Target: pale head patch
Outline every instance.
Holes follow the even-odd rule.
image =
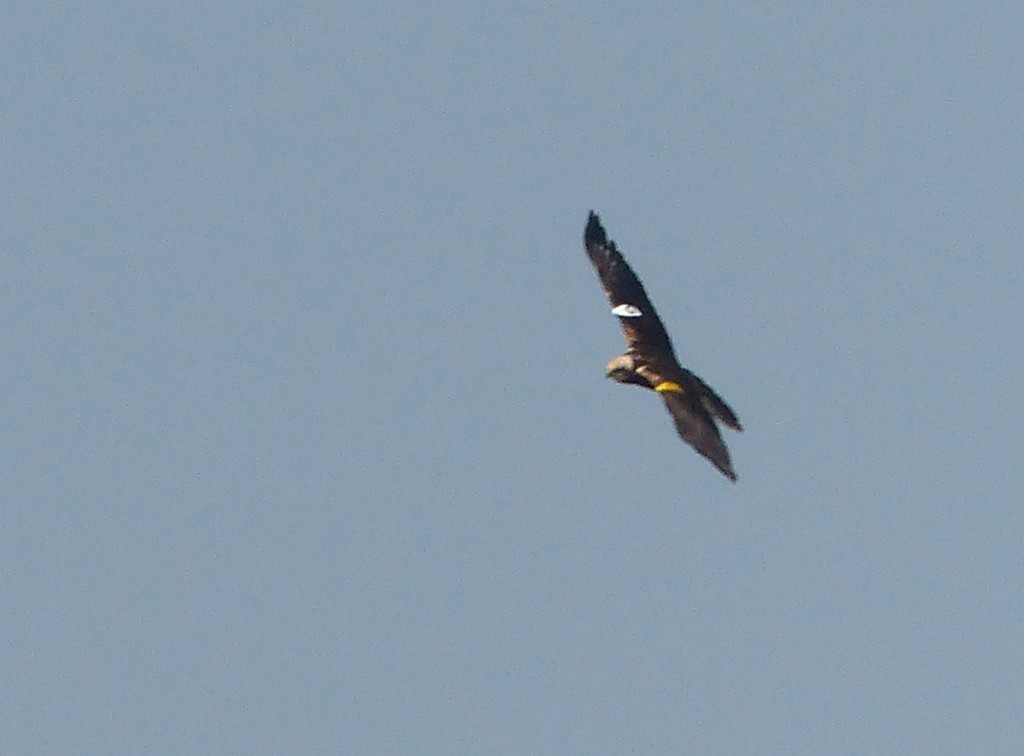
[[[641,317],[643,314],[639,308],[631,304],[621,304],[612,308],[612,312],[615,316],[633,318]]]

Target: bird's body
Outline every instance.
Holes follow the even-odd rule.
[[[606,368],[606,375],[619,382],[637,385],[654,391],[661,395],[682,439],[708,459],[725,475],[735,482],[736,478],[727,448],[722,440],[715,419],[739,432],[742,428],[736,415],[716,393],[698,377],[679,364],[670,339],[640,281],[605,232],[597,215],[591,211],[584,235],[586,250],[612,305],[612,312],[618,317],[626,338],[628,349],[626,353],[610,361]]]

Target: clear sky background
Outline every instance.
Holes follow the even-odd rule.
[[[1017,3],[664,3],[642,8],[581,3],[136,3],[12,3],[2,23],[1,377],[5,443],[0,460],[0,564],[2,571],[0,749],[7,753],[813,754],[1024,753],[1024,400],[1021,395],[1024,267],[1024,12]],[[580,241],[592,207],[643,279],[684,361],[735,408],[747,431],[726,436],[740,479],[734,486],[678,439],[657,397],[604,379],[603,366],[624,344]]]

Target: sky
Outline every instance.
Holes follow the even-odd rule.
[[[702,754],[1020,753],[1024,745],[1024,401],[1021,397],[1024,266],[1024,11],[1015,3],[657,3],[644,8],[576,3],[85,3],[13,3],[3,25],[0,374],[5,443],[0,459],[1,748],[5,753]],[[725,433],[740,480],[733,485],[677,438],[657,397],[604,379],[604,364],[625,346],[581,243],[588,210],[594,210],[645,283],[681,358],[734,407],[746,431]]]

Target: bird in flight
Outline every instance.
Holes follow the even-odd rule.
[[[610,361],[606,368],[606,376],[623,383],[638,385],[657,392],[663,399],[680,437],[711,462],[731,481],[737,480],[728,450],[719,433],[716,420],[736,431],[742,430],[739,420],[729,406],[702,380],[679,364],[669,337],[640,281],[618,250],[614,242],[609,240],[598,216],[591,210],[584,234],[586,250],[623,330],[628,348],[626,353]]]

